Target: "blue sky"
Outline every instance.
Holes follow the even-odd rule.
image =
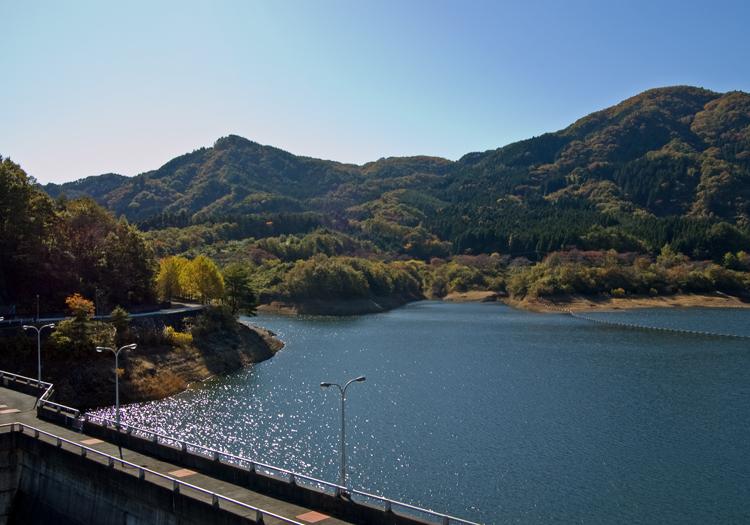
[[[384,156],[426,154],[456,159],[468,152],[489,149],[563,127],[584,115],[652,87],[679,84],[697,85],[719,91],[750,90],[750,40],[747,36],[750,1],[455,1],[347,1],[59,2],[0,0],[0,108],[0,155],[11,157],[41,182],[59,182],[107,172],[132,175],[158,167],[175,156],[213,143],[218,137],[234,133],[299,154],[361,164]]]

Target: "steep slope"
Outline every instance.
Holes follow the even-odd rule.
[[[626,211],[641,210],[660,216],[689,214],[693,216],[716,217],[746,223],[750,218],[748,207],[750,144],[750,96],[740,92],[721,94],[694,87],[672,87],[649,90],[612,107],[585,117],[563,130],[487,152],[466,155],[457,164],[449,189],[463,202],[482,188],[486,201],[509,195],[527,198],[543,196],[552,201],[568,198],[580,198],[593,204],[603,211]]]

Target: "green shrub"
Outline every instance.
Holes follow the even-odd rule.
[[[230,308],[225,305],[212,305],[206,307],[201,314],[196,317],[191,329],[192,336],[197,337],[205,336],[218,331],[236,331],[237,327],[236,319]]]

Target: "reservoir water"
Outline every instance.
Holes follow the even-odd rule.
[[[232,375],[211,380],[170,399],[126,406],[122,414],[127,422],[336,482],[338,473],[339,396],[319,387],[321,381],[342,382],[361,374],[368,380],[350,386],[347,398],[348,463],[352,486],[483,523],[750,523],[750,341],[620,329],[575,319],[566,315],[526,313],[497,304],[455,304],[424,301],[381,314],[348,318],[259,316],[249,320],[274,331],[287,345],[274,358]],[[750,310],[678,309],[591,314],[618,321],[750,335]]]

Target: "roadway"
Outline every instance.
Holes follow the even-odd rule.
[[[154,317],[193,312],[203,310],[206,306],[197,304],[183,304],[174,308],[162,309],[153,311],[137,313],[130,313],[128,317],[135,318]],[[57,316],[53,317],[45,317],[37,319],[33,318],[23,318],[19,317],[7,318],[0,322],[0,327],[4,326],[7,327],[24,324],[49,323],[58,322],[70,318],[63,316]],[[99,320],[106,320],[111,317],[108,315],[98,315],[93,318]]]

